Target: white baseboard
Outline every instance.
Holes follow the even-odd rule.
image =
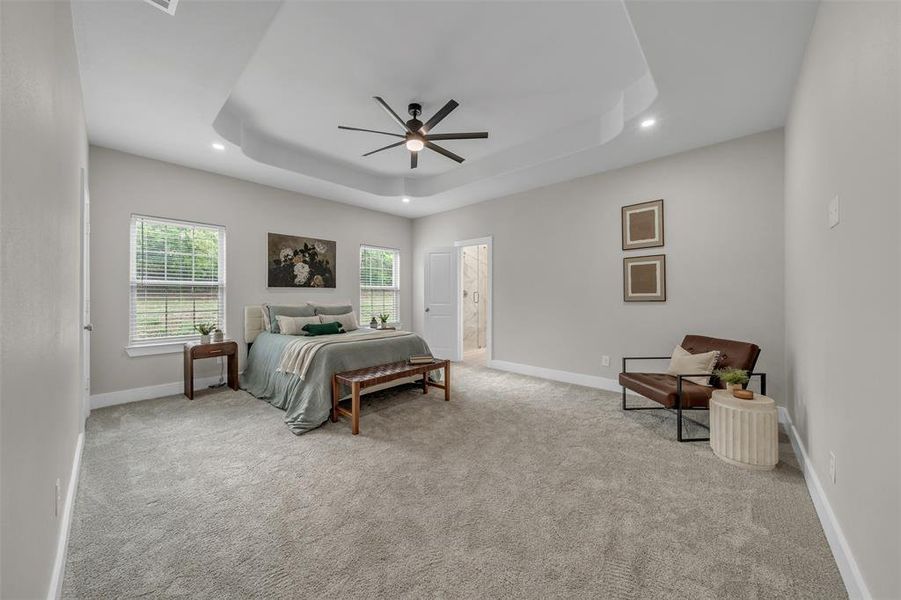
[[[618,381],[604,377],[539,367],[499,360],[490,360],[486,365],[490,368],[562,382],[615,392],[621,392],[622,388]]]
[[[84,442],[84,432],[80,432],[77,439],[71,472],[60,524],[56,554],[53,566],[51,580],[47,595],[48,600],[56,600],[60,598],[65,571],[68,542],[79,478],[80,466]]]
[[[90,395],[90,406],[92,410],[115,405],[181,394],[184,389],[184,383],[181,381],[169,383]],[[195,379],[195,391],[219,382],[219,375]]]
[[[818,476],[787,410],[783,407],[779,407],[779,418],[789,435],[794,452],[799,461],[811,498],[838,567],[850,599],[871,600],[871,595],[836,516],[830,505]]]

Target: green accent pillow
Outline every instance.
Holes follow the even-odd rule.
[[[307,332],[309,336],[326,335],[344,333],[340,323],[336,322],[329,322],[331,323],[313,324],[307,324],[303,326],[302,330]]]

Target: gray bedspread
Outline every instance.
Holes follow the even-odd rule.
[[[246,367],[241,378],[241,387],[252,395],[286,411],[284,421],[293,433],[300,435],[323,424],[329,417],[331,409],[331,376],[335,373],[408,359],[411,355],[431,353],[425,341],[416,334],[405,336],[330,345],[325,346],[317,352],[303,381],[295,374],[277,372],[281,356],[286,345],[300,338],[292,336],[262,332],[256,338],[250,350]],[[343,338],[370,332],[367,328],[339,335]],[[321,341],[331,336],[306,337],[310,342]]]

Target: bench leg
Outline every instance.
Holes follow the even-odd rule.
[[[359,434],[360,403],[360,382],[353,382],[352,387],[352,434],[355,435]]]
[[[428,394],[428,373],[424,374],[423,373],[422,386],[422,390],[423,394]]]
[[[336,377],[333,375],[332,382],[332,401],[331,422],[338,422],[339,418],[337,410],[338,404],[340,400],[340,391],[338,382]]]
[[[444,368],[444,400],[449,402],[451,391],[451,382],[450,363],[448,362]]]

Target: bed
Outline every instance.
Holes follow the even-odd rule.
[[[300,435],[318,427],[329,419],[331,408],[331,378],[333,373],[363,368],[407,359],[412,355],[431,354],[428,345],[419,335],[404,331],[376,333],[366,327],[342,334],[308,337],[274,334],[264,330],[262,306],[246,306],[245,311],[245,341],[248,345],[247,363],[241,378],[241,388],[253,395],[285,411],[284,421],[293,433]],[[303,369],[289,369],[287,357],[308,351]],[[382,386],[375,386],[367,391],[371,391],[408,383],[412,380],[398,380]]]

